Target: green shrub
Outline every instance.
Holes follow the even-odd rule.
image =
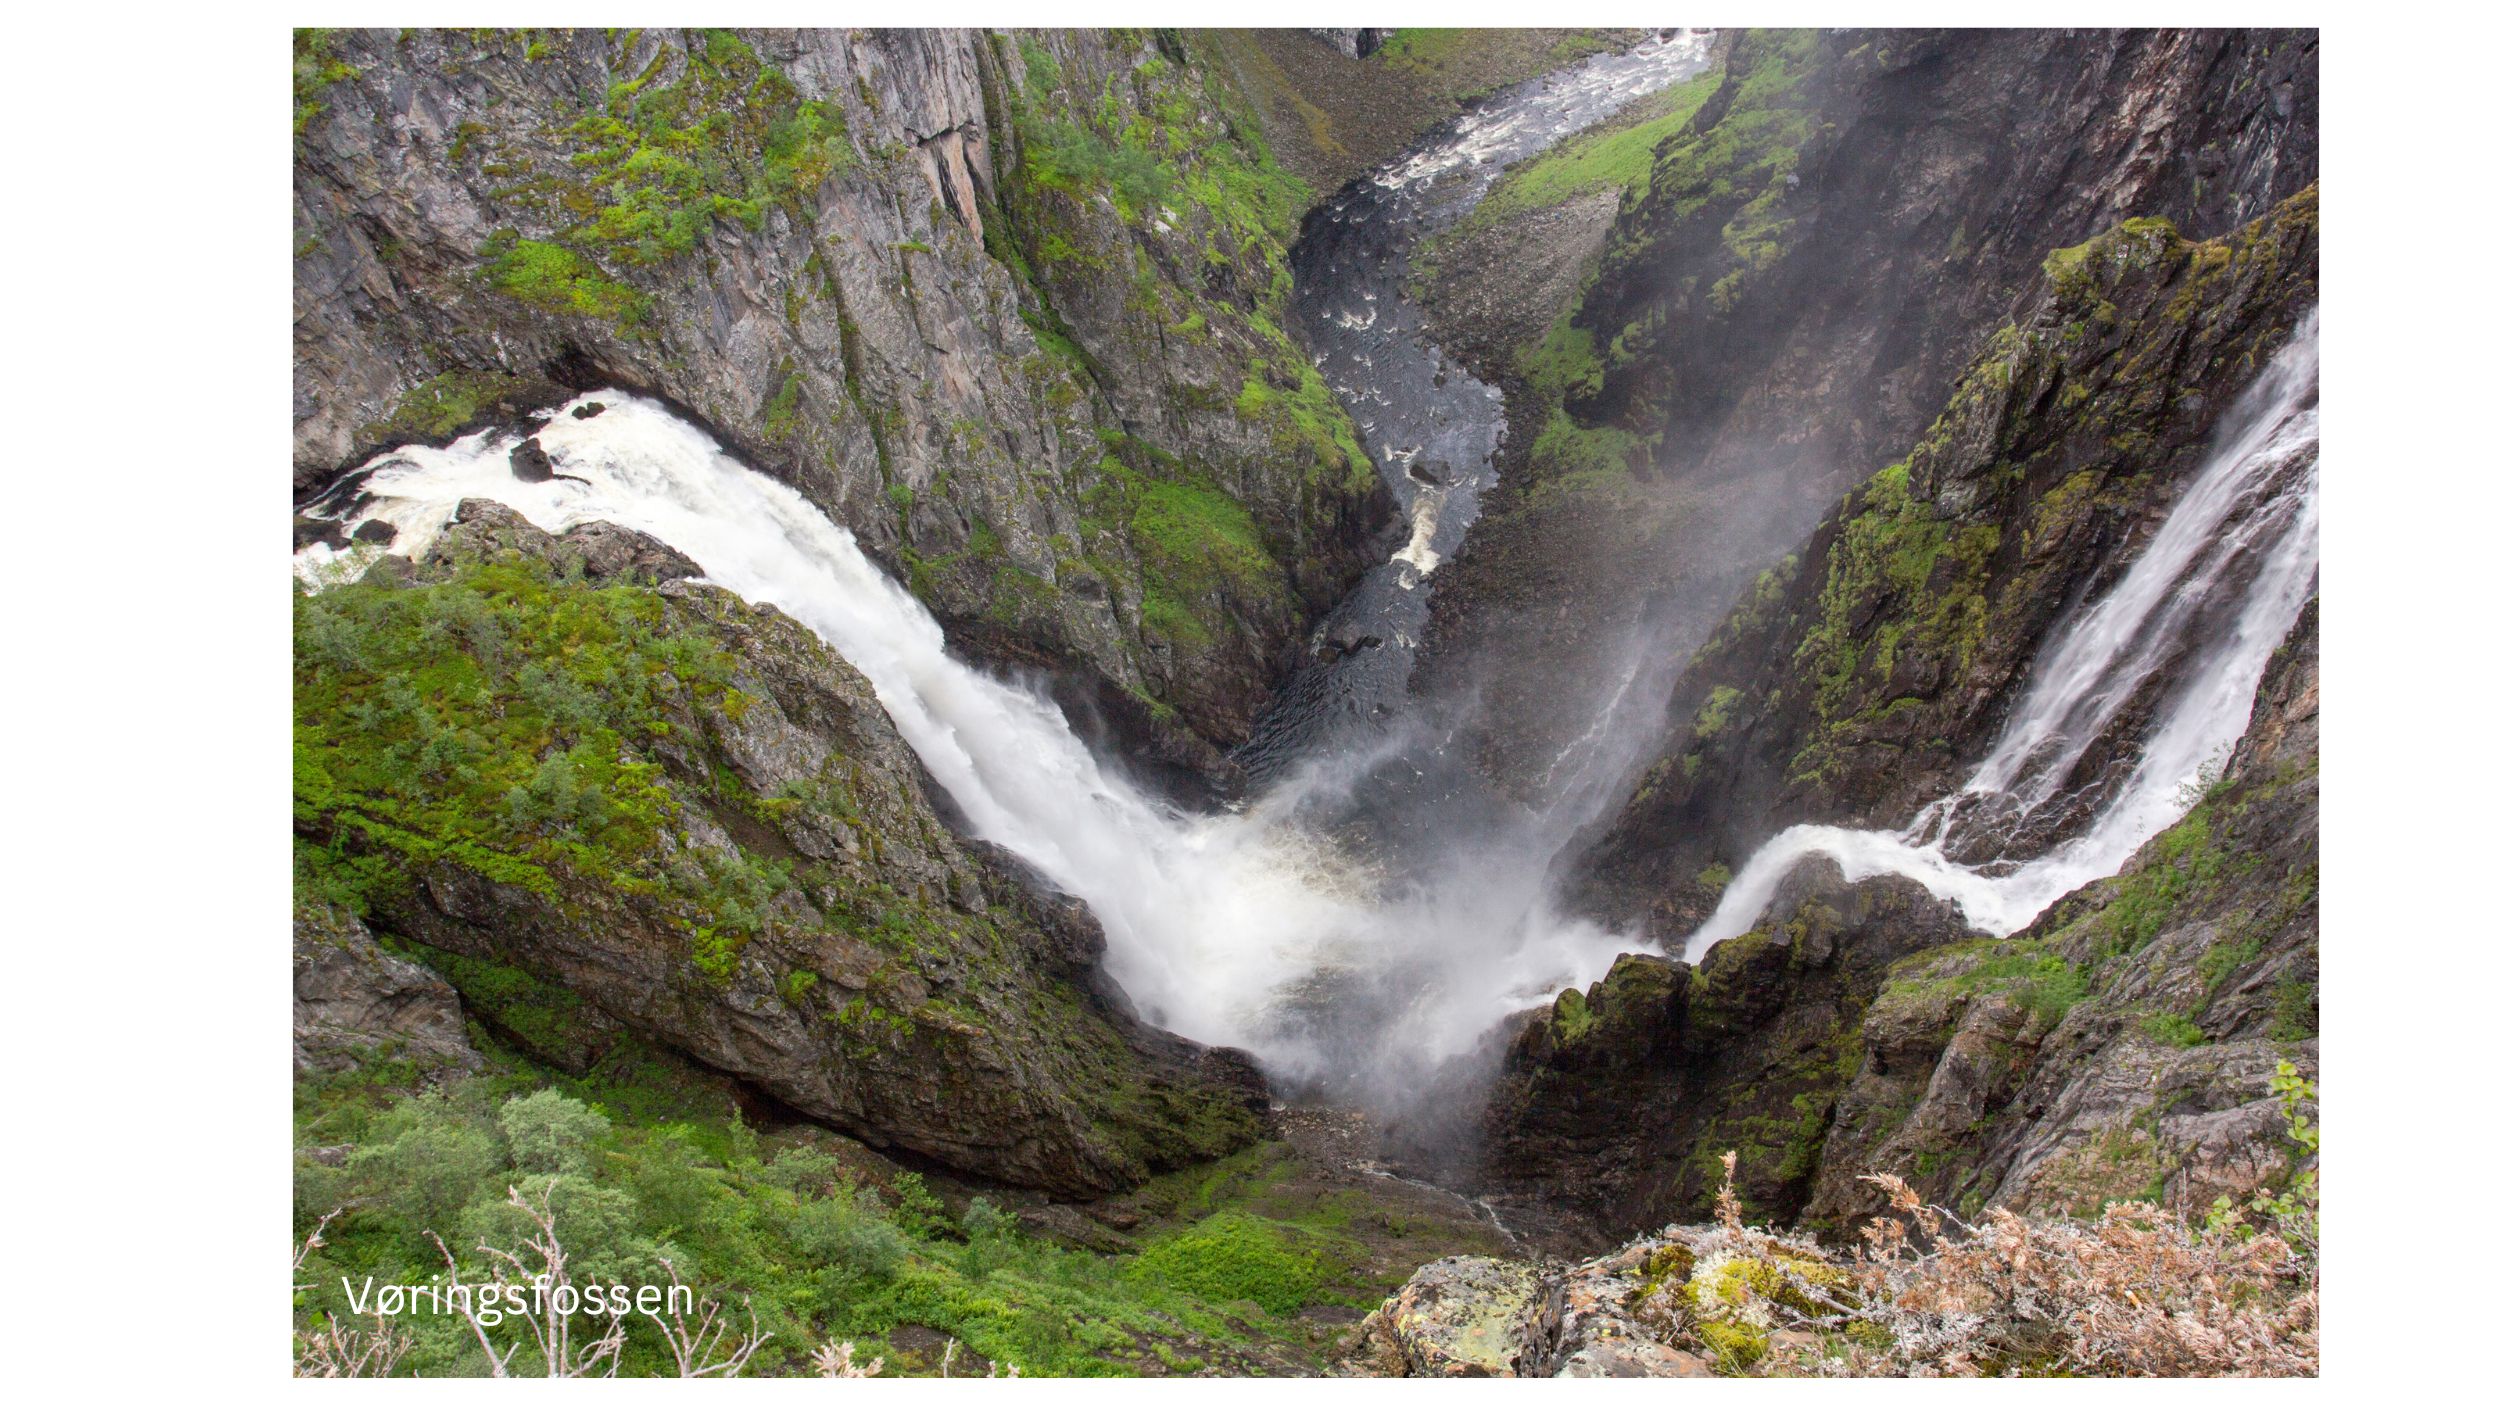
[[[526,1172],[580,1177],[590,1171],[591,1149],[607,1135],[611,1124],[604,1115],[554,1089],[544,1089],[505,1102],[497,1117],[514,1168]]]
[[[642,1232],[643,1211],[631,1193],[581,1177],[530,1174],[514,1178],[511,1188],[533,1207],[544,1206],[558,1228],[575,1283],[667,1283],[669,1271],[662,1258],[673,1262],[681,1275],[698,1273],[701,1267],[683,1246],[663,1244]],[[528,1213],[510,1202],[508,1190],[500,1189],[473,1202],[461,1215],[456,1239],[447,1231],[444,1237],[464,1250],[482,1243],[512,1249],[537,1233]]]
[[[387,1217],[414,1242],[430,1230],[449,1235],[460,1210],[486,1192],[505,1160],[490,1123],[475,1110],[437,1090],[405,1101],[390,1111],[349,1158],[345,1167],[359,1200]]]
[[[1139,1256],[1133,1271],[1216,1302],[1248,1301],[1277,1316],[1295,1313],[1318,1293],[1326,1272],[1317,1251],[1296,1249],[1287,1230],[1263,1218],[1228,1211],[1208,1218],[1189,1230],[1149,1245]]]
[[[2191,1048],[2205,1043],[2207,1037],[2195,1021],[2184,1016],[2165,1012],[2145,1016],[2139,1022],[2139,1027],[2150,1039],[2178,1048]]]
[[[491,236],[481,251],[487,280],[498,290],[522,302],[544,310],[639,326],[648,314],[648,299],[636,290],[608,278],[585,257],[562,245],[523,238],[507,229]]]

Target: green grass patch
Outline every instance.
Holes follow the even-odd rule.
[[[1462,231],[1561,205],[1592,191],[1614,190],[1631,203],[1647,195],[1659,144],[1682,131],[1693,115],[1719,87],[1723,74],[1713,71],[1641,100],[1625,113],[1595,129],[1574,136],[1538,158],[1504,173],[1462,223]]]
[[[515,231],[503,230],[490,237],[481,251],[486,278],[496,289],[526,304],[547,311],[637,326],[647,319],[650,301],[644,294],[609,277],[588,258],[563,245],[520,237]]]
[[[478,421],[483,411],[527,384],[519,378],[493,371],[454,371],[432,378],[403,395],[385,416],[360,428],[360,438],[377,443],[412,440],[441,441]]]
[[[2177,1048],[2192,1048],[2206,1043],[2207,1036],[2194,1020],[2174,1013],[2162,1012],[2148,1015],[2139,1020],[2138,1027],[2146,1036],[2160,1043]]]
[[[556,865],[632,888],[653,883],[644,863],[676,806],[659,768],[646,754],[688,705],[704,700],[733,707],[727,656],[701,631],[662,629],[660,599],[648,590],[565,581],[539,563],[472,563],[447,581],[403,587],[358,583],[294,597],[294,795],[299,837],[299,855],[315,892],[361,913],[379,890],[403,883],[405,866],[445,859],[551,896]]]
[[[1334,1229],[1362,1208],[1338,1196],[1298,1207],[1278,1203],[1291,1156],[1272,1144],[1159,1180],[1177,1203],[1133,1255],[1074,1249],[1029,1236],[1014,1217],[983,1199],[941,1201],[919,1177],[808,1134],[763,1136],[745,1124],[719,1082],[625,1037],[600,1065],[578,1077],[552,1073],[487,1041],[488,1071],[429,1093],[387,1063],[296,1084],[295,1222],[300,1236],[325,1212],[345,1206],[303,1272],[298,1324],[347,1311],[340,1280],[421,1281],[442,1268],[427,1231],[439,1231],[475,1271],[469,1247],[482,1236],[510,1245],[518,1229],[500,1204],[507,1184],[537,1191],[554,1168],[557,1223],[577,1273],[641,1283],[665,1254],[696,1287],[773,1334],[748,1375],[807,1375],[806,1354],[825,1341],[853,1341],[894,1375],[936,1375],[939,1353],[907,1357],[894,1343],[905,1330],[934,1333],[1029,1375],[1124,1376],[1183,1367],[1240,1371],[1243,1347],[1317,1369],[1324,1344],[1287,1318],[1311,1303],[1378,1294],[1378,1284],[1343,1280],[1347,1248]],[[468,1375],[484,1367],[468,1331],[452,1318],[417,1313],[402,1320],[416,1340],[402,1374]],[[646,1322],[629,1324],[623,1375],[668,1374],[664,1349]],[[332,1166],[312,1150],[352,1147]]]
[[[1187,1230],[1151,1244],[1135,1259],[1134,1276],[1166,1285],[1214,1303],[1252,1302],[1270,1314],[1287,1315],[1298,1311],[1318,1294],[1327,1273],[1320,1252],[1301,1243],[1308,1237],[1262,1217],[1224,1211]]]

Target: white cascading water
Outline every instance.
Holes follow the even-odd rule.
[[[2318,560],[2318,339],[2313,310],[2226,419],[2214,448],[2145,550],[2106,596],[2076,617],[2040,661],[2000,740],[1959,791],[1927,807],[1902,831],[1862,831],[1827,825],[1791,826],[1761,847],[1728,885],[1714,914],[1687,941],[1685,957],[1696,962],[1712,944],[1752,929],[1790,868],[1809,855],[1828,855],[1851,882],[1880,874],[1901,874],[1956,905],[1972,927],[1999,937],[2021,928],[2068,891],[2118,871],[2141,844],[2185,815],[2201,783],[2245,731],[2264,668],[2315,589]],[[2086,830],[2026,860],[1970,861],[1974,829],[1983,843],[2077,799],[2076,766],[2149,686],[2180,675],[2116,792],[2098,805]]]
[[[389,551],[419,557],[468,498],[498,500],[550,533],[603,519],[653,536],[698,562],[711,582],[799,619],[866,676],[901,733],[980,836],[1014,852],[1092,909],[1106,929],[1108,970],[1153,1022],[1200,1041],[1249,1048],[1279,1073],[1313,1079],[1332,1072],[1283,1008],[1317,983],[1396,988],[1403,1009],[1370,1036],[1377,1062],[1423,1071],[1468,1048],[1502,1016],[1599,975],[1630,941],[1533,904],[1517,929],[1487,924],[1488,897],[1461,889],[1381,899],[1371,880],[1291,822],[1298,783],[1288,782],[1240,814],[1186,815],[1158,802],[1094,758],[1051,701],[950,658],[939,623],[860,551],[852,535],[789,487],[737,463],[705,434],[650,400],[608,390],[577,399],[606,405],[593,419],[559,411],[535,435],[563,478],[522,483],[508,466],[512,436],[484,431],[441,449],[412,447],[379,455],[355,487],[370,497],[339,521],[348,532],[376,518],[398,529]],[[313,545],[296,554],[296,574],[314,588],[359,574],[380,549]]]

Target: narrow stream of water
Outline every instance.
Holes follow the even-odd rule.
[[[1429,134],[1407,154],[1350,184],[1307,217],[1292,257],[1295,280],[1293,328],[1356,423],[1363,444],[1408,517],[1408,541],[1357,585],[1315,632],[1310,655],[1236,756],[1255,778],[1271,779],[1312,758],[1358,756],[1378,746],[1400,709],[1429,611],[1430,575],[1462,542],[1495,478],[1494,456],[1506,428],[1500,389],[1477,379],[1432,341],[1406,288],[1416,250],[1474,209],[1503,172],[1620,111],[1635,100],[1702,74],[1709,64],[1708,33],[1687,30],[1657,36],[1621,54],[1605,54],[1503,92]]]

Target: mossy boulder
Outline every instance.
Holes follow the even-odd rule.
[[[296,822],[299,890],[356,912],[463,990],[496,1030],[560,1068],[584,1068],[622,1030],[696,1059],[804,1117],[972,1174],[1084,1197],[1237,1148],[1261,1133],[1267,1094],[1245,1058],[1140,1027],[1098,969],[1102,933],[1078,905],[1028,888],[1014,869],[950,833],[934,810],[918,765],[861,676],[791,617],[679,579],[674,553],[611,528],[552,538],[492,505],[469,504],[424,563],[296,599]]]

